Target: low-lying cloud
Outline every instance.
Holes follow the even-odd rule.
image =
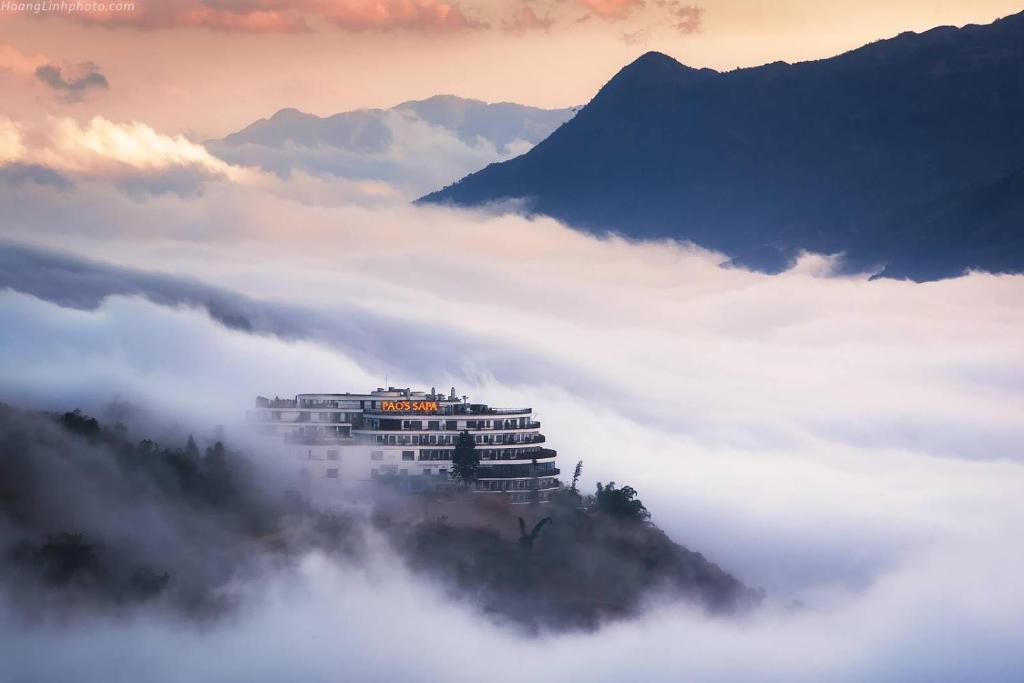
[[[257,167],[286,178],[297,172],[331,183],[338,179],[363,184],[364,201],[370,203],[385,201],[408,201],[454,181],[490,163],[509,159],[528,150],[533,145],[525,140],[516,140],[501,149],[492,141],[481,137],[471,141],[463,140],[453,131],[427,123],[409,111],[380,112],[381,138],[371,146],[332,144],[322,140],[315,144],[300,144],[290,140],[274,145],[248,141],[230,144],[220,140],[208,143],[209,150],[234,165]]]
[[[1024,413],[1023,277],[978,273],[927,284],[832,275],[830,258],[810,255],[778,277],[722,266],[723,257],[672,242],[642,243],[584,235],[554,221],[435,208],[338,206],[242,183],[214,183],[201,198],[162,195],[139,202],[93,180],[62,189],[25,181],[0,188],[10,242],[0,252],[0,400],[41,408],[101,407],[116,397],[195,428],[223,424],[236,431],[252,396],[369,389],[383,383],[456,389],[494,405],[532,405],[564,471],[583,459],[586,488],[608,479],[636,486],[659,526],[768,595],[768,605],[747,619],[723,621],[656,604],[643,619],[582,635],[526,640],[481,618],[386,558],[371,570],[351,571],[311,554],[294,574],[271,575],[239,588],[251,596],[241,614],[200,634],[165,615],[142,613],[129,623],[99,619],[86,628],[0,626],[18,656],[3,663],[8,678],[33,670],[60,679],[71,662],[88,673],[166,672],[166,678],[262,679],[280,674],[309,680],[478,678],[479,670],[452,662],[451,643],[466,637],[485,652],[529,652],[488,673],[493,679],[569,677],[728,680],[1006,680],[1019,670],[1024,596],[1019,587],[1024,555],[1014,542],[1022,525]],[[446,635],[410,659],[381,645],[430,633]]]
[[[232,165],[212,155],[201,145],[190,141],[182,135],[164,135],[142,122],[117,123],[96,115],[84,124],[70,117],[51,117],[29,123],[0,118],[0,170],[11,181],[32,180],[42,184],[67,186],[78,180],[108,182],[135,197],[161,193],[198,194],[207,181],[259,182],[261,172]],[[76,85],[71,92],[82,92]]]
[[[224,139],[198,143],[182,135],[165,134],[141,122],[117,122],[98,115],[84,122],[68,116],[23,120],[0,117],[0,184],[35,184],[66,187],[80,182],[110,186],[139,201],[153,195],[199,195],[217,182],[244,185],[309,204],[393,204],[409,201],[493,162],[505,160],[523,153],[571,116],[570,110],[543,110],[506,103],[493,105],[445,96],[403,104],[389,110],[363,110],[322,118],[288,109]],[[76,96],[85,90],[76,79],[65,91]],[[53,78],[62,79],[61,72],[44,71]]]

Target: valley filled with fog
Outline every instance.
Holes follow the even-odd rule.
[[[293,565],[240,577],[232,588],[238,609],[202,624],[157,608],[57,619],[0,609],[1,677],[12,680],[112,680],[88,673],[117,671],[119,680],[460,680],[533,678],[758,680],[1005,679],[1020,671],[1024,616],[1024,552],[1017,543],[1024,521],[1024,277],[975,273],[925,284],[834,273],[837,256],[808,254],[779,276],[724,266],[725,257],[684,244],[589,235],[545,217],[408,205],[396,199],[347,201],[352,182],[340,177],[282,176],[216,159],[199,145],[144,129],[96,122],[33,135],[9,126],[0,202],[6,213],[0,253],[0,400],[13,406],[61,412],[79,408],[102,419],[112,404],[129,403],[148,428],[209,435],[221,424],[228,439],[247,440],[244,416],[256,395],[362,391],[386,384],[457,391],[493,405],[532,405],[565,474],[583,460],[583,490],[611,480],[636,487],[660,528],[766,595],[762,606],[740,617],[713,617],[678,603],[653,602],[641,617],[589,632],[522,634],[493,622],[469,603],[452,603],[436,583],[414,575],[373,535],[365,560],[347,564],[310,550]]]

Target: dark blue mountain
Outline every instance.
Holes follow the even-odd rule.
[[[530,211],[547,214],[587,230],[647,238],[672,237],[722,251],[740,263],[776,271],[801,250],[845,254],[848,269],[884,268],[884,274],[923,280],[955,275],[968,268],[1002,271],[1024,270],[1024,16],[1023,12],[983,26],[941,27],[920,34],[905,33],[829,59],[794,64],[778,63],[727,72],[689,68],[662,54],[649,52],[622,70],[572,119],[523,156],[488,167],[419,201],[473,206],[510,198],[523,199]]]

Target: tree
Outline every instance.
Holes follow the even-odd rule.
[[[190,458],[197,461],[200,457],[200,451],[192,435],[189,434],[185,449],[185,454]]]
[[[575,467],[570,488],[573,493],[578,493],[578,482],[581,476],[583,464],[583,460],[578,461]]]
[[[543,518],[535,525],[530,533],[527,533],[525,521],[523,517],[518,517],[520,533],[519,545],[526,549],[532,549],[534,543],[545,524],[552,523],[552,517],[547,517]]]
[[[473,438],[465,429],[457,438],[453,454],[451,476],[462,483],[464,487],[469,487],[476,479],[480,461]]]
[[[84,414],[80,409],[76,409],[72,412],[67,412],[62,415],[60,419],[60,423],[66,430],[89,438],[93,438],[99,435],[101,431],[101,427],[96,419]]]
[[[605,486],[597,482],[596,505],[599,511],[611,517],[631,522],[642,522],[649,518],[650,514],[640,500],[636,498],[637,491],[628,485],[621,488],[616,488],[615,482],[610,482]]]

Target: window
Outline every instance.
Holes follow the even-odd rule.
[[[383,461],[383,451],[376,450],[371,452],[371,461]]]
[[[410,461],[415,460],[415,451],[409,450],[405,450],[407,451],[402,451],[402,461]]]
[[[399,474],[405,476],[403,475],[408,475],[408,469],[407,469],[404,468],[399,470]]]
[[[448,472],[449,471],[445,468],[439,468],[438,471],[438,476],[447,476]],[[424,474],[429,474],[429,470],[425,470]]]
[[[439,421],[434,420],[436,421],[428,421],[427,426],[428,424],[428,429],[431,430],[435,431],[439,429]]]
[[[338,474],[338,469],[334,468],[328,468],[326,471],[326,478],[333,479],[337,479],[339,475]]]
[[[423,468],[423,475],[426,476],[431,476],[433,471],[429,468],[425,468],[424,470]]]
[[[457,420],[445,420],[445,430],[457,430]]]
[[[335,461],[339,460],[339,451],[335,449],[328,449],[327,452],[327,459]]]

